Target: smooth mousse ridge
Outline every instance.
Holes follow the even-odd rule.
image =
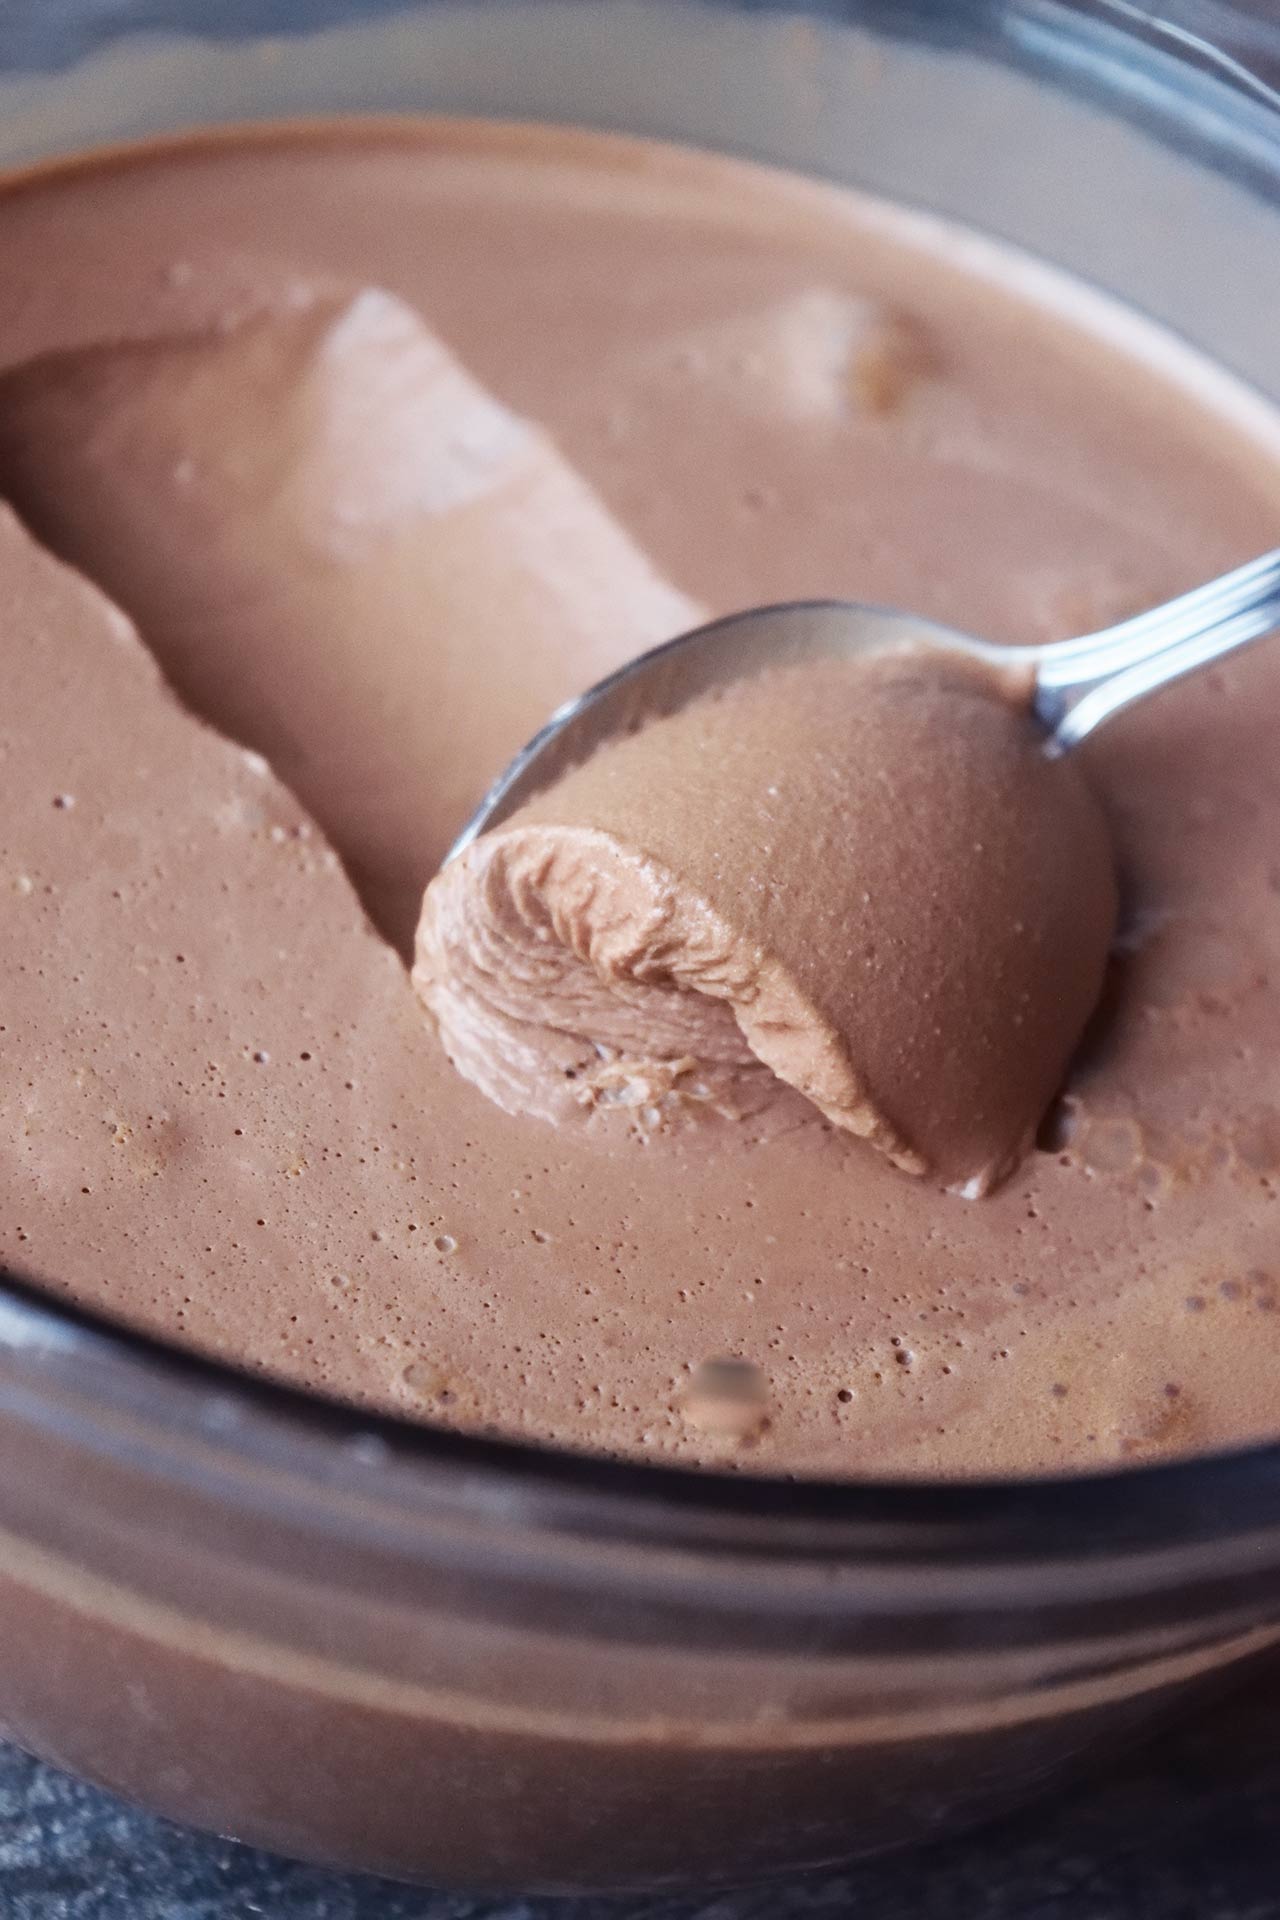
[[[0,377],[0,484],[42,540],[100,584],[135,619],[175,688],[196,712],[267,759],[333,839],[379,929],[407,952],[425,884],[493,773],[554,705],[627,655],[697,622],[698,608],[664,581],[541,431],[516,417],[481,388],[405,303],[375,289],[313,298],[202,334],[98,345],[38,357]],[[476,661],[483,660],[484,694],[476,698]]]

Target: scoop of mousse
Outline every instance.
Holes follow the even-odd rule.
[[[1118,908],[1111,844],[1103,813],[1074,762],[1046,757],[1030,714],[990,675],[939,652],[784,663],[730,684],[607,745],[449,863],[425,892],[413,978],[455,1066],[505,1109],[572,1126],[655,1134],[700,1121],[760,1122],[803,1101],[905,1170],[977,1197],[1017,1167],[1060,1083],[1099,995]]]
[[[643,649],[697,622],[701,611],[662,578],[546,435],[488,395],[405,303],[378,289],[326,293],[199,332],[54,351],[0,374],[0,485],[41,541],[92,578],[133,618],[175,689],[200,716],[264,757],[313,814],[343,858],[376,925],[408,955],[425,884],[489,778],[559,701]],[[479,697],[476,659],[486,663]]]

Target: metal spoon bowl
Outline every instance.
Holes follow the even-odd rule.
[[[905,650],[958,652],[1007,677],[1013,697],[1024,697],[1044,732],[1044,750],[1053,756],[1067,752],[1108,719],[1138,700],[1280,626],[1280,549],[1161,606],[1094,634],[1034,647],[999,646],[901,612],[838,601],[791,603],[730,615],[655,647],[561,707],[501,774],[449,851],[448,861],[607,741],[634,731],[648,720],[678,710],[699,694],[782,661]]]

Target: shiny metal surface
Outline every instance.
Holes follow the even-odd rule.
[[[1008,677],[1013,690],[1027,692],[1032,711],[1046,732],[1046,750],[1056,755],[1067,751],[1128,705],[1280,627],[1280,554],[1279,549],[1166,604],[1093,634],[1024,650],[998,646],[899,612],[831,600],[749,610],[705,625],[647,652],[556,711],[498,778],[446,856],[449,861],[605,742],[635,731],[646,721],[677,710],[702,693],[783,660],[892,651],[942,650],[961,653]]]

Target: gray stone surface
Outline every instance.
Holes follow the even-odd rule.
[[[571,1902],[479,1899],[431,1894],[352,1876],[337,1876],[194,1835],[137,1813],[11,1750],[0,1749],[0,1915],[5,1920],[288,1920],[1280,1920],[1280,1682],[1276,1681],[1178,1730],[1085,1785],[977,1835],[873,1863],[841,1877],[729,1895],[682,1899]]]

